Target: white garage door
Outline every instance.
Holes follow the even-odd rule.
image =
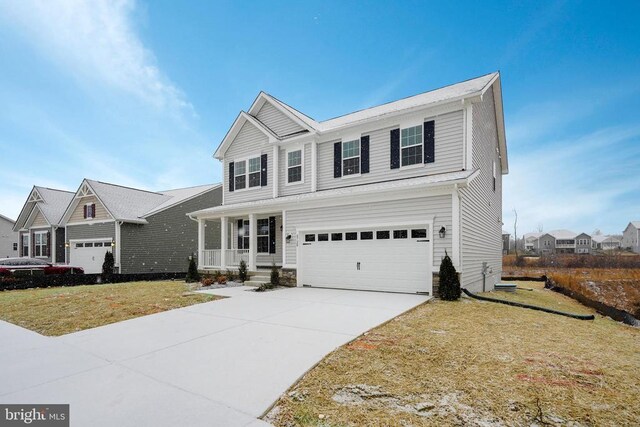
[[[299,263],[298,267],[299,283],[309,286],[411,293],[422,292],[432,293],[432,262],[431,231],[427,225],[403,226],[368,229],[342,229],[315,231],[300,231],[299,236]]]
[[[101,273],[106,251],[111,251],[112,246],[110,240],[106,240],[85,241],[70,241],[70,259],[69,261],[71,265],[81,267],[84,269],[85,274],[92,274]]]

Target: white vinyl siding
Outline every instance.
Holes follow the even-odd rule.
[[[258,120],[264,124],[276,134],[281,137],[303,131],[304,129],[294,121],[268,102],[265,102],[264,104],[258,112],[256,116]]]
[[[460,171],[463,167],[463,111],[459,110],[434,117],[425,116],[424,120],[435,120],[435,162],[426,164],[422,167],[390,169],[390,131],[399,126],[394,126],[363,133],[370,136],[369,156],[370,168],[368,173],[346,179],[334,179],[334,148],[333,144],[340,139],[336,139],[318,144],[318,190],[363,184],[449,172]]]
[[[268,137],[253,125],[247,122],[243,126],[234,140],[230,145],[225,155],[225,159],[223,163],[224,169],[224,204],[227,205],[234,203],[271,198],[273,197],[273,176],[272,172],[273,164],[273,148],[268,142]],[[230,192],[228,187],[229,179],[229,163],[238,160],[247,160],[246,164],[247,172],[249,171],[249,158],[258,157],[262,154],[267,154],[267,185],[262,187],[249,187],[249,177],[247,173],[246,190],[236,191]]]
[[[48,224],[47,220],[39,209],[40,208],[35,208],[37,209],[37,213],[36,213],[32,222],[29,227],[34,227],[47,226]]]
[[[495,111],[492,90],[485,94],[483,101],[472,105],[472,159],[473,169],[479,169],[479,175],[470,183],[469,187],[461,190],[461,244],[462,266],[462,286],[474,292],[482,291],[482,263],[486,262],[491,272],[487,272],[485,284],[487,290],[491,290],[494,284],[500,282],[502,267],[502,175],[496,149],[498,145]],[[493,192],[493,166],[496,161],[496,190]]]
[[[319,208],[300,210],[287,210],[286,217],[286,228],[285,233],[292,235],[292,239],[286,246],[286,258],[288,266],[296,264],[297,239],[305,240],[303,235],[297,236],[297,229],[302,228],[308,229],[315,226],[343,228],[350,226],[357,227],[364,223],[380,223],[391,224],[395,222],[414,222],[418,223],[434,217],[434,225],[435,235],[433,239],[434,256],[433,267],[437,270],[446,250],[451,254],[451,233],[447,233],[446,237],[442,239],[437,236],[437,230],[444,226],[447,230],[451,230],[451,214],[452,204],[450,195],[442,195],[422,198],[403,200]]]
[[[303,159],[303,183],[296,183],[292,185],[287,185],[287,149],[279,149],[279,184],[278,188],[279,192],[279,196],[285,196],[306,193],[311,191],[311,144],[305,144],[303,150],[304,150]]]

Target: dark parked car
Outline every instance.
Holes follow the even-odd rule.
[[[0,259],[0,276],[17,275],[42,275],[65,274],[84,274],[84,270],[79,267],[64,265],[53,265],[53,264],[43,260],[23,257],[24,258],[8,258]]]

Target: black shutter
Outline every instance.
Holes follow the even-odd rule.
[[[266,186],[268,181],[267,180],[268,173],[267,166],[268,155],[266,154],[262,154],[261,157],[261,186]]]
[[[433,163],[435,160],[434,153],[435,155],[435,130],[434,121],[424,122],[424,127],[423,131],[424,139],[424,163]]]
[[[243,220],[241,219],[240,218],[237,222],[237,248],[240,249],[244,249],[243,246],[243,239],[241,233],[242,228],[243,230]]]
[[[390,169],[396,169],[400,167],[400,129],[394,129],[390,131]]]
[[[229,178],[228,191],[233,192],[234,190],[234,162],[230,162],[229,165]]]
[[[83,219],[87,219],[87,205],[84,205],[83,208]]]
[[[271,254],[275,254],[276,252],[276,218],[272,215],[269,219],[269,253]]]
[[[334,178],[340,178],[342,175],[342,143],[337,141],[334,145]]]
[[[49,257],[51,256],[51,233],[49,230],[46,235],[47,236],[46,255],[44,256]],[[55,263],[55,260],[52,260],[52,263]]]
[[[361,157],[360,174],[369,173],[369,136],[361,136],[361,148],[360,146],[361,153]]]

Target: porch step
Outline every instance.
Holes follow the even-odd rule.
[[[250,281],[245,281],[244,284],[246,286],[251,286],[258,287],[266,283],[268,283],[271,281],[269,280],[259,280],[261,281],[255,280],[248,280]]]
[[[270,276],[259,274],[261,275],[251,275],[250,278],[251,281],[266,282],[270,282],[271,279]]]

